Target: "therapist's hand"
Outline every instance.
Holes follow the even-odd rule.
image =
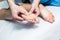
[[[33,13],[37,16],[40,15],[40,11],[38,5],[34,4],[32,4],[32,7],[29,13]]]
[[[28,13],[22,6],[14,5],[12,7],[11,5],[11,10],[13,19],[17,22],[19,23],[20,22],[25,20],[21,17],[17,15],[21,14],[19,15],[23,14],[26,15]]]

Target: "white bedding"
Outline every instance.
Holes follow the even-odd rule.
[[[55,17],[55,22],[52,24],[49,23],[45,21],[40,18],[38,19],[40,19],[40,23],[35,25],[29,24],[31,23],[26,24],[25,22],[21,24],[18,24],[14,22],[9,22],[4,20],[0,20],[0,40],[60,40],[60,7],[47,6],[46,8],[50,10],[53,14]],[[32,28],[27,28],[30,27]]]

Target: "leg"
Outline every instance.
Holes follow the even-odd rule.
[[[9,9],[8,10],[4,9],[1,9],[0,12],[0,20],[8,19],[11,18],[11,13]]]
[[[3,10],[0,10],[1,13],[0,13],[0,19],[7,19],[7,20],[13,20],[12,16],[11,16],[11,11],[10,10],[5,10],[4,8]],[[33,23],[39,23],[39,20],[37,18],[35,18],[35,15],[32,14],[28,14],[26,17],[25,15],[22,16],[22,14],[19,14],[19,16],[21,16],[26,19],[25,20],[29,21],[29,22],[33,22]],[[21,6],[22,6],[28,11],[31,9],[31,5],[30,4],[23,4]],[[27,17],[27,16],[29,16]],[[3,15],[3,16],[2,16]],[[34,20],[33,20],[34,19]]]
[[[40,13],[42,14],[40,16],[46,21],[50,22],[50,23],[53,23],[54,22],[54,17],[52,13],[44,7],[42,4],[39,5],[40,8]],[[27,5],[25,4],[22,6],[27,9],[26,10],[28,10],[29,11],[31,9],[31,5],[28,4]],[[28,5],[28,6],[27,6]]]
[[[7,9],[1,9],[0,12],[0,20],[7,19],[11,19],[12,17],[10,9],[6,10]],[[20,5],[23,6],[28,12],[31,8],[31,5],[29,4],[24,4]]]
[[[0,2],[2,1],[4,0],[0,0]]]
[[[49,22],[52,23],[54,22],[54,17],[50,11],[45,8],[41,3],[39,6],[40,7],[40,11],[41,15],[40,15],[44,20]]]
[[[31,6],[30,4],[23,4],[20,6],[23,6],[28,12],[29,10],[30,12]]]

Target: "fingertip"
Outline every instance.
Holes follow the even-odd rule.
[[[16,21],[17,20],[23,21],[24,19],[20,17],[16,17]]]
[[[21,23],[23,21],[18,21],[16,20],[17,23]]]
[[[27,17],[24,15],[21,16],[25,19]]]

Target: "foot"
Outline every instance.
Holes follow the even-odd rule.
[[[41,17],[46,21],[52,23],[54,22],[54,17],[50,11],[45,8],[41,3],[39,6],[40,7]]]
[[[35,23],[39,23],[39,21],[37,17],[33,14],[26,14],[28,15],[21,14],[21,17],[25,18],[23,19],[29,22]]]

